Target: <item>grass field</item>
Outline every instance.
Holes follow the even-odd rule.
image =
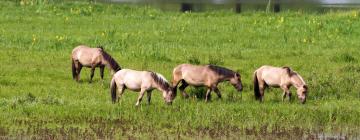
[[[19,1],[0,1],[0,138],[119,138],[133,139],[143,138],[152,139],[165,138],[176,139],[180,138],[191,139],[195,138],[210,139],[230,138],[234,139],[245,138],[263,138],[267,139],[278,138],[313,138],[320,135],[335,137],[359,138],[360,133],[360,50],[360,11],[336,11],[324,13],[297,11],[287,11],[276,14],[260,12],[248,12],[236,14],[229,10],[189,13],[167,12],[144,6],[132,6],[82,2],[53,2],[29,0]],[[165,105],[158,91],[154,92],[152,103],[148,106],[144,101],[140,107],[134,107],[138,93],[126,91],[119,104],[111,104],[109,84],[111,75],[106,71],[105,80],[101,82],[98,68],[93,83],[88,84],[90,69],[83,69],[80,84],[72,80],[70,55],[72,48],[80,44],[86,44],[94,47],[101,44],[124,68],[155,71],[161,73],[170,81],[172,69],[177,65],[183,63],[208,64],[216,64],[239,71],[242,76],[244,91],[240,94],[228,83],[221,84],[220,88],[224,98],[220,100],[213,94],[212,102],[206,104],[202,98],[195,98],[204,90],[192,88],[187,89],[193,96],[189,99],[182,99],[179,93],[172,106]],[[266,91],[264,103],[255,102],[252,87],[252,74],[255,69],[264,64],[278,66],[289,66],[301,74],[310,87],[309,97],[305,105],[300,104],[296,98],[292,101],[281,102],[281,89],[271,89]]]

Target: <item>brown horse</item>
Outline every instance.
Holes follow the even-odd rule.
[[[279,87],[284,90],[283,95],[283,100],[288,96],[290,101],[291,97],[290,87],[293,86],[297,89],[297,93],[298,97],[302,103],[305,103],[308,90],[308,88],[302,77],[299,74],[292,70],[288,67],[278,67],[266,66],[262,66],[254,72],[254,91],[256,99],[261,101],[263,100],[264,92],[265,88],[269,86],[270,87]]]
[[[181,92],[184,97],[188,97],[187,93],[183,90],[189,85],[198,86],[203,86],[207,87],[207,89],[205,101],[208,101],[210,99],[210,95],[211,91],[215,91],[215,92],[219,98],[221,98],[221,94],[217,86],[219,83],[225,81],[229,81],[239,92],[242,91],[242,87],[241,78],[240,74],[229,69],[223,67],[212,65],[197,65],[185,64],[181,64],[174,68],[173,73],[173,78],[172,82],[174,89],[174,94],[171,98],[175,98],[177,85],[181,82],[182,82],[182,84],[179,88]]]
[[[72,59],[72,72],[73,78],[77,81],[79,81],[80,77],[80,73],[83,66],[91,68],[91,73],[90,82],[91,82],[94,75],[94,72],[96,67],[100,67],[100,71],[101,79],[103,79],[105,66],[110,67],[108,68],[112,70],[112,74],[121,69],[118,63],[106,52],[104,50],[101,46],[96,48],[91,48],[84,45],[80,45],[73,49],[71,57]]]

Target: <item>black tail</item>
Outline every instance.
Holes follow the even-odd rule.
[[[174,97],[178,96],[177,95],[177,87],[179,83],[179,82],[175,84],[173,84],[174,79],[173,81],[172,79],[171,85],[172,83],[171,87],[172,87]]]
[[[75,79],[77,75],[76,70],[74,59],[72,59],[72,73],[73,79]]]
[[[174,67],[173,73],[172,82],[171,80],[173,91],[174,96],[176,97],[177,93],[177,88],[180,83],[182,80],[178,81],[175,81],[175,77],[178,75],[182,75],[182,73],[179,69],[179,67],[178,65],[175,69]]]
[[[111,81],[110,86],[110,90],[112,91],[110,91],[112,99],[112,102],[115,103],[117,98],[116,89],[117,91],[117,87],[114,77]]]
[[[259,86],[257,75],[257,74],[256,70],[253,77],[254,89],[254,93],[256,100],[262,99],[261,98],[261,96]]]

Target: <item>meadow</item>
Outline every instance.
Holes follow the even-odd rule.
[[[360,50],[360,11],[329,11],[324,13],[301,11],[284,11],[280,13],[268,13],[260,11],[235,14],[230,9],[195,13],[186,13],[163,11],[147,6],[121,5],[87,2],[32,0],[0,1],[0,138],[43,138],[47,139],[74,138],[173,139],[219,139],[223,138],[234,139],[245,138],[286,139],[315,138],[321,135],[333,137],[359,138],[360,127]],[[183,99],[179,93],[171,106],[165,104],[159,91],[154,91],[151,105],[142,102],[141,107],[134,107],[138,93],[126,90],[120,102],[116,104],[111,103],[109,84],[111,77],[107,69],[104,81],[100,80],[98,68],[92,83],[88,83],[90,76],[90,69],[83,69],[79,84],[72,79],[70,55],[73,48],[81,43],[95,47],[100,44],[118,61],[122,68],[157,71],[162,74],[170,81],[173,68],[181,63],[204,64],[214,64],[230,68],[237,71],[241,74],[244,87],[243,93],[238,93],[229,83],[223,83],[219,87],[224,99],[218,99],[213,92],[211,103],[205,103],[202,97],[203,89],[190,88],[186,91],[192,95],[189,99]],[[309,85],[309,97],[306,104],[301,105],[294,95],[292,101],[282,101],[282,92],[279,88],[266,90],[264,103],[255,102],[252,81],[253,71],[262,65],[289,66],[300,74]],[[292,89],[293,94],[297,93]]]

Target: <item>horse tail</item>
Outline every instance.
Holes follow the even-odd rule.
[[[254,88],[254,93],[256,100],[259,100],[261,97],[259,86],[258,78],[257,75],[257,71],[255,71],[254,74],[253,78]]]
[[[182,79],[179,78],[183,76],[182,75],[181,66],[178,66],[174,68],[173,71],[172,78],[172,82],[171,80],[172,84],[173,92],[176,97],[177,94],[177,87]]]
[[[115,80],[115,78],[112,78],[110,85],[110,90],[112,91],[110,91],[112,99],[112,102],[115,103],[117,98],[116,89],[117,91],[117,86]]]
[[[72,73],[73,79],[75,79],[77,75],[76,71],[75,62],[73,58],[72,59]]]

